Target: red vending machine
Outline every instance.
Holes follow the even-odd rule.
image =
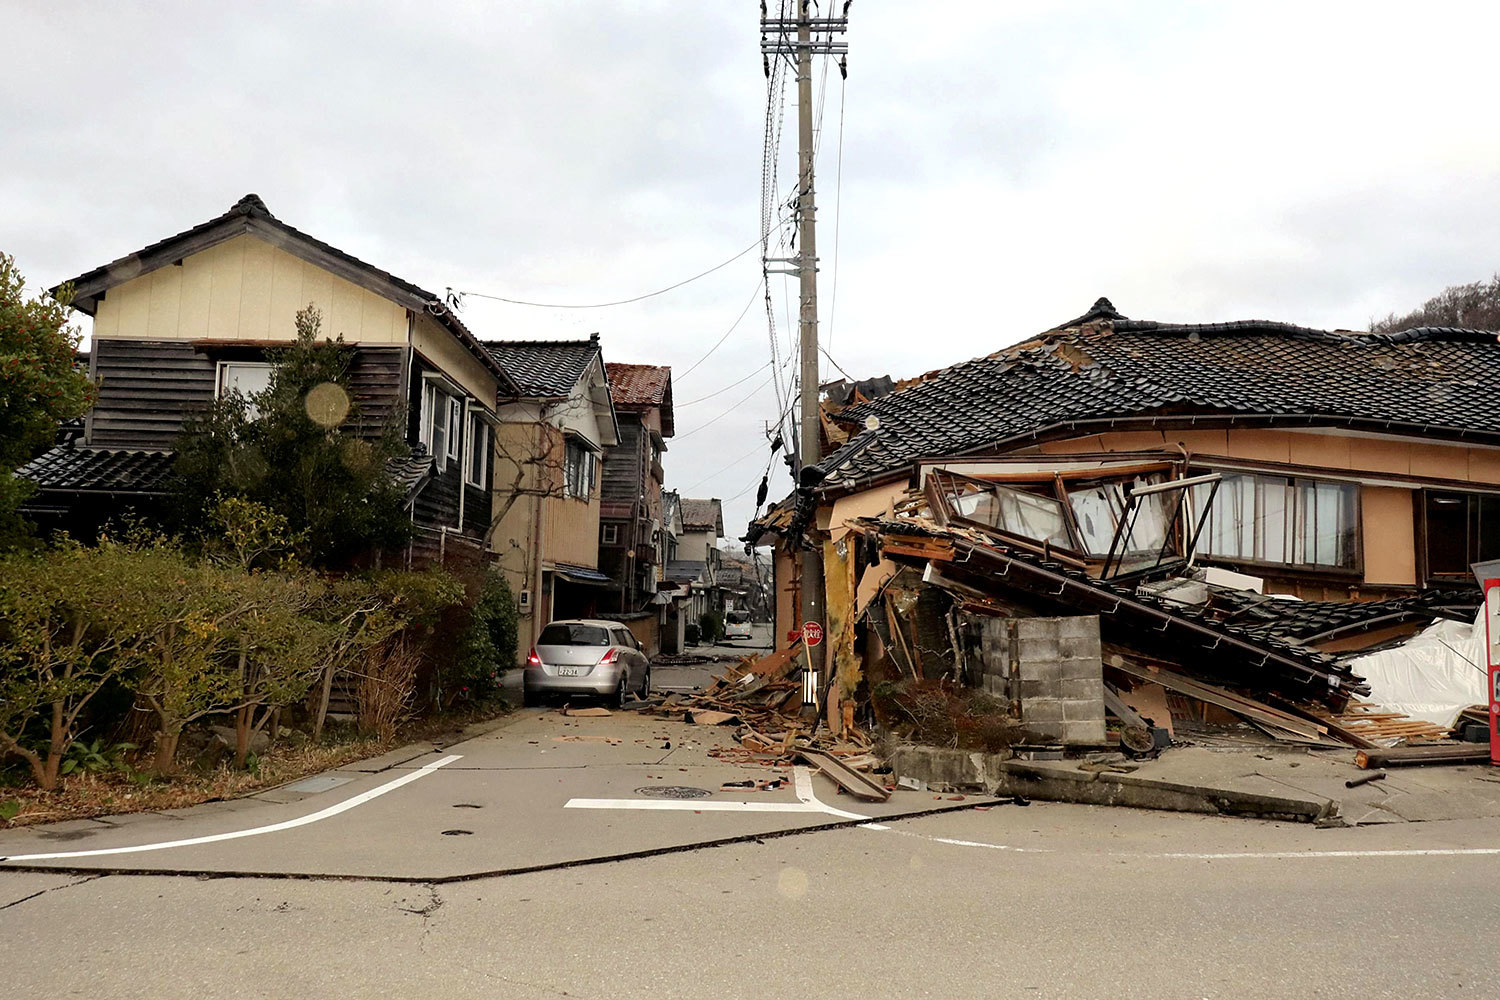
[[[1483,582],[1485,610],[1489,713],[1489,730],[1491,764],[1500,766],[1500,577],[1486,577]]]

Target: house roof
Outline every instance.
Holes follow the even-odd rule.
[[[685,531],[704,530],[714,530],[719,536],[723,535],[722,505],[719,499],[703,499],[681,498],[680,504]]]
[[[660,408],[663,438],[674,435],[674,418],[672,400],[671,369],[666,366],[610,362],[606,364],[612,398],[617,408],[629,410],[644,410],[654,407]]]
[[[667,579],[682,582],[690,582],[706,579],[707,565],[706,561],[690,560],[672,560],[667,563],[665,573]]]
[[[129,450],[57,446],[19,468],[15,475],[31,480],[43,491],[136,494],[164,494],[170,490],[175,453],[167,450]],[[387,469],[408,500],[414,497],[435,470],[434,458],[423,453],[387,460]]]
[[[1133,418],[1210,417],[1284,426],[1345,426],[1357,429],[1500,443],[1500,410],[1494,406],[1494,386],[1500,383],[1500,340],[1494,332],[1427,327],[1394,334],[1326,331],[1261,320],[1210,324],[1176,324],[1125,319],[1103,298],[1087,314],[1027,342],[923,376],[882,397],[844,409],[834,416],[856,433],[816,467],[837,482],[853,483],[893,474],[916,460],[1014,447],[1051,435],[1082,433],[1082,427]]]
[[[58,446],[51,449],[17,469],[16,475],[34,482],[40,489],[51,491],[153,494],[166,493],[170,485],[174,455],[170,451],[124,450]]]
[[[244,233],[250,233],[353,282],[382,294],[413,311],[427,312],[451,333],[500,380],[502,394],[514,391],[506,374],[475,337],[438,295],[370,264],[301,231],[276,218],[257,194],[246,194],[225,213],[62,283],[74,286],[74,306],[92,317],[101,292]],[[51,290],[55,295],[61,284]]]
[[[520,396],[559,399],[568,397],[595,359],[600,357],[601,351],[598,334],[593,334],[588,339],[563,341],[487,341],[484,345],[495,360],[504,368],[518,388]]]

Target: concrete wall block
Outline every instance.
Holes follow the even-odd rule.
[[[1102,725],[1105,720],[1105,714],[1102,699],[1097,701],[1079,700],[1063,700],[1061,703],[1063,707],[1063,720],[1069,722],[1087,722],[1098,721]]]
[[[1055,641],[1059,634],[1059,624],[1062,619],[1050,618],[1029,617],[1016,619],[1016,635],[1023,643],[1030,639],[1046,639]]]
[[[1066,680],[1102,679],[1102,665],[1098,657],[1092,658],[1068,658],[1060,661],[1061,679]]]
[[[1063,701],[1053,698],[1036,698],[1028,700],[1023,698],[1021,710],[1023,724],[1029,725],[1034,722],[1059,722],[1064,720]]]
[[[1040,738],[1048,740],[1063,740],[1067,726],[1072,724],[1060,721],[1022,721],[1025,728]]]
[[[1060,734],[1056,737],[1066,744],[1075,745],[1096,745],[1105,743],[1105,725],[1103,719],[1095,721],[1087,722],[1063,722]]]
[[[1092,636],[1076,637],[1061,637],[1058,642],[1060,655],[1065,658],[1091,658],[1097,660],[1101,657],[1102,648],[1099,637],[1096,633]]]
[[[1088,678],[1065,678],[1061,680],[1057,696],[1065,699],[1088,702],[1102,705],[1104,688],[1102,678],[1097,676]]]
[[[1054,637],[1021,638],[1018,643],[1018,657],[1023,664],[1059,659],[1060,654],[1060,645],[1058,640]]]
[[[1059,698],[1063,696],[1062,683],[1061,678],[1045,678],[1027,677],[1023,675],[1020,682],[1021,690],[1021,697],[1023,701],[1033,699]]]
[[[1072,616],[1053,620],[1058,623],[1057,632],[1060,638],[1092,638],[1097,644],[1099,635],[1099,620],[1097,616]]]

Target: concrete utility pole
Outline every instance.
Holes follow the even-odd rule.
[[[799,141],[797,202],[798,254],[787,261],[800,279],[799,337],[800,343],[800,410],[799,487],[801,483],[801,470],[820,462],[820,395],[817,293],[816,214],[814,179],[815,157],[812,94],[812,55],[840,56],[840,73],[846,75],[847,42],[834,41],[834,35],[846,32],[849,3],[844,4],[841,17],[811,17],[811,0],[792,0],[798,10],[795,19],[768,17],[762,4],[762,52],[769,76],[769,59],[794,58],[798,96]],[[824,623],[822,552],[815,545],[800,552],[801,625],[809,633],[821,633]],[[827,646],[815,647],[805,643],[809,668],[804,682],[803,699],[806,705],[817,705],[821,695]]]

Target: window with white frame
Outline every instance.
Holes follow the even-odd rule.
[[[465,470],[465,480],[468,484],[485,488],[489,487],[490,437],[490,427],[476,411],[469,414],[469,452]]]
[[[618,544],[619,525],[614,524],[605,524],[601,526],[601,544],[610,545]]]
[[[461,399],[445,391],[434,382],[429,380],[423,385],[422,414],[420,428],[420,439],[437,461],[439,471],[445,470],[449,460],[457,461],[462,453],[463,429],[463,404]]]
[[[269,388],[273,366],[263,362],[235,362],[219,362],[216,395],[221,398],[237,392],[246,399],[248,416],[254,420],[259,413],[251,398]]]
[[[594,453],[580,442],[570,438],[566,444],[565,467],[565,495],[571,498],[589,501],[594,484],[597,459]]]
[[[1222,558],[1316,568],[1355,569],[1359,567],[1358,484],[1254,474],[1226,474],[1221,480],[1197,546],[1200,554]],[[1212,487],[1205,485],[1194,488],[1195,505],[1200,510]]]

